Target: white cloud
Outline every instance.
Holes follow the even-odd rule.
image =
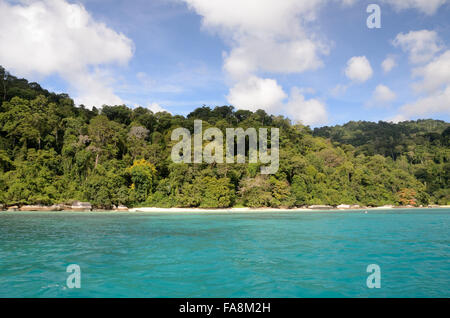
[[[416,64],[421,63],[425,63],[432,59],[438,52],[442,50],[441,42],[436,32],[427,30],[422,30],[418,31],[411,31],[406,34],[402,33],[398,34],[393,42],[394,46],[401,47],[403,51],[409,54],[410,62]]]
[[[305,125],[317,125],[326,124],[328,120],[327,110],[325,103],[317,99],[312,99],[306,100],[304,96],[301,94],[301,90],[297,88],[293,88],[290,96],[289,100],[286,105],[289,116],[293,119],[300,122]]]
[[[376,88],[373,94],[373,98],[376,103],[386,104],[395,100],[396,98],[396,94],[388,87],[384,85],[380,84]]]
[[[317,12],[328,0],[313,0],[309,1],[287,0],[280,1],[276,0],[183,0],[188,6],[202,17],[202,25],[207,30],[219,34],[230,47],[230,51],[224,54],[224,69],[230,80],[230,90],[227,97],[229,102],[236,107],[254,110],[260,108],[270,111],[281,112],[286,106],[283,102],[288,96],[275,79],[262,78],[261,73],[280,74],[299,73],[310,70],[315,70],[323,65],[321,57],[329,53],[329,46],[308,28],[309,23],[315,20]]]
[[[407,104],[401,107],[399,116],[406,118],[439,114],[450,114],[450,50],[448,50],[423,67],[420,67],[413,70],[413,75],[424,77],[421,82],[415,83],[414,87],[416,91],[422,94],[416,101]]]
[[[162,112],[166,112],[171,113],[171,112],[167,110],[162,107],[157,103],[152,103],[150,104],[146,107],[154,113]]]
[[[259,109],[263,109],[270,112],[279,111],[283,104],[283,100],[287,98],[287,96],[280,85],[273,79],[265,79],[253,76],[244,81],[241,81],[231,88],[228,96],[227,97],[228,101],[237,108],[255,111]]]
[[[253,75],[258,72],[287,73],[296,73],[316,69],[323,65],[319,55],[328,54],[328,47],[314,36],[311,32],[306,32],[304,25],[315,19],[316,11],[327,1],[323,0],[300,1],[296,0],[248,0],[244,1],[238,0],[184,0],[188,6],[202,16],[203,27],[210,31],[219,33],[231,47],[231,51],[224,55],[224,69],[235,81]]]
[[[330,43],[316,35],[309,26],[316,19],[319,8],[333,1],[323,0],[300,1],[296,0],[226,0],[182,0],[194,11],[202,17],[202,25],[205,30],[219,35],[229,47],[229,51],[224,53],[224,69],[229,78],[230,91],[227,97],[229,102],[238,108],[254,109],[261,108],[271,111],[285,111],[291,116],[301,116],[291,110],[297,108],[292,105],[299,105],[310,110],[305,112],[308,116],[301,118],[307,122],[322,122],[327,117],[325,104],[316,99],[305,100],[301,92],[293,90],[287,103],[283,102],[288,96],[283,89],[271,75],[282,74],[299,73],[320,68],[323,64],[322,58],[329,53]],[[345,74],[354,82],[365,82],[373,76],[373,71],[369,61],[364,55],[349,60]],[[398,9],[414,8],[426,13],[432,13],[442,4],[442,0],[431,0],[427,2],[418,0],[406,0],[407,5],[396,1],[386,0]],[[391,59],[382,66],[386,72],[391,71],[395,65]],[[353,5],[357,0],[339,0],[344,5]],[[339,86],[336,90],[344,91],[347,86]],[[317,110],[314,114],[313,109]]]
[[[219,34],[230,47],[230,51],[224,54],[224,69],[231,79],[231,87],[227,100],[235,106],[250,109],[261,107],[267,110],[281,109],[283,100],[287,95],[275,79],[260,78],[262,72],[266,78],[266,73],[298,73],[319,68],[323,65],[322,56],[329,54],[329,44],[315,35],[308,27],[309,23],[315,20],[318,10],[323,6],[331,2],[331,0],[313,0],[309,1],[289,0],[226,0],[183,0],[193,10],[202,16],[202,25],[207,30]],[[347,65],[346,76],[355,82],[365,82],[373,76],[373,69],[365,56],[351,58]],[[434,13],[446,0],[384,0],[399,10],[412,8],[428,14]],[[318,114],[326,119],[326,107],[318,107],[323,104],[314,99],[306,101],[300,92],[293,90],[288,103],[283,106],[291,110],[296,108],[291,105],[302,105],[310,110],[316,105]],[[383,65],[385,72],[390,72],[395,65],[394,59],[387,59]],[[391,99],[393,95],[384,90],[375,96],[378,98]],[[346,90],[348,86],[340,85],[333,90],[336,94]],[[339,0],[344,6],[353,5],[357,0]],[[290,111],[290,116],[298,115]]]
[[[230,93],[228,99],[230,103],[239,109],[244,109],[254,111],[261,109],[271,113],[279,113],[283,110],[292,119],[300,122],[306,125],[318,125],[327,123],[328,119],[327,109],[325,103],[317,99],[312,98],[307,100],[303,94],[315,93],[311,88],[293,88],[287,102],[284,102],[288,96],[277,82],[272,79],[265,79],[252,76],[245,82],[238,82],[235,86],[230,89]]]
[[[125,104],[123,100],[115,94],[113,89],[111,87],[113,83],[113,74],[107,71],[96,68],[96,69],[90,72],[75,72],[70,75],[70,84],[75,87],[78,93],[76,99],[76,103],[84,105],[88,107],[95,106],[100,107],[104,105],[120,105]]]
[[[409,118],[415,116],[427,116],[435,114],[450,114],[450,84],[445,90],[439,91],[426,97],[420,99],[415,102],[408,104],[404,105],[401,109],[401,114],[405,118]]]
[[[395,123],[395,124],[406,121],[409,119],[403,115],[399,114],[400,115],[397,115],[391,118],[386,119],[387,122]]]
[[[0,48],[0,63],[20,76],[27,76],[34,74],[45,76],[57,74],[66,80],[78,94],[77,102],[84,102],[86,106],[121,103],[121,99],[115,95],[111,87],[104,83],[104,74],[100,76],[98,67],[113,63],[126,64],[133,55],[133,42],[124,35],[116,32],[100,22],[95,21],[81,4],[71,4],[63,0],[24,1],[18,4],[13,4],[0,0],[0,40],[3,44]],[[98,69],[94,72],[89,70],[93,67]]]
[[[224,68],[231,77],[235,79],[243,78],[260,71],[274,73],[298,73],[310,70],[314,70],[324,65],[319,57],[319,53],[326,53],[327,49],[322,45],[309,39],[293,40],[285,42],[277,42],[265,39],[247,39],[246,43],[242,43],[239,47],[233,49],[230,54],[225,55]]]
[[[423,67],[417,68],[412,71],[415,76],[423,76],[423,81],[414,85],[417,91],[422,92],[433,92],[443,88],[443,86],[450,85],[450,50],[448,50]]]
[[[301,1],[295,0],[286,0],[282,1],[272,0],[248,0],[244,1],[238,0],[184,0],[190,8],[194,10],[203,17],[203,26],[218,32],[232,40],[238,41],[243,37],[251,36],[265,38],[281,35],[294,35],[291,33],[302,33],[301,27],[301,23],[306,20],[313,20],[316,15],[316,10],[326,1],[322,0]]]
[[[365,56],[360,56],[358,57],[352,57],[347,63],[347,67],[345,71],[346,76],[353,81],[360,82],[365,82],[372,77],[373,71],[369,61]]]
[[[389,73],[397,64],[394,57],[390,56],[388,56],[382,63],[382,67],[384,72],[387,73]]]
[[[383,0],[392,5],[395,9],[399,10],[412,9],[416,9],[426,14],[431,15],[435,13],[443,4],[448,3],[448,0]]]

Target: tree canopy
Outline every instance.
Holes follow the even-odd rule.
[[[221,208],[235,206],[262,207],[289,207],[319,204],[335,205],[344,204],[358,204],[363,206],[450,204],[450,124],[439,120],[426,120],[410,121],[397,124],[390,123],[352,122],[342,126],[316,128],[313,132],[309,127],[293,123],[285,117],[269,115],[264,111],[235,110],[232,106],[210,107],[204,106],[195,110],[186,117],[165,112],[155,113],[144,107],[129,108],[124,105],[104,106],[90,110],[81,105],[77,107],[68,95],[48,92],[38,84],[14,77],[0,67],[0,204],[8,206],[13,205],[67,203],[76,200],[89,201],[97,207],[108,208],[122,204],[134,206]],[[174,142],[170,140],[173,129],[183,127],[193,132],[195,119],[202,119],[204,128],[217,127],[225,134],[225,129],[233,127],[250,128],[280,128],[280,168],[277,174],[270,176],[259,175],[259,164],[175,164],[169,159]]]

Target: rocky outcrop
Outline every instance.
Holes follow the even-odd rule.
[[[334,207],[333,206],[325,205],[312,205],[307,207],[310,209],[317,210],[325,210],[334,209]]]
[[[39,205],[26,205],[19,208],[19,211],[26,211],[30,212],[39,211],[60,211],[62,210],[60,206],[58,205],[49,206]]]
[[[92,207],[91,203],[87,202],[84,202],[76,201],[72,203],[71,210],[76,211],[92,211]]]
[[[72,210],[72,205],[64,204],[59,204],[59,208],[60,207],[62,211],[68,211]]]

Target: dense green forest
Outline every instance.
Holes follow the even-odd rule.
[[[409,121],[397,124],[388,123],[352,122],[342,126],[320,128],[313,130],[300,124],[292,124],[286,117],[269,115],[261,110],[254,112],[234,109],[230,106],[211,108],[205,106],[195,110],[186,117],[163,112],[155,114],[143,107],[131,109],[123,105],[89,109],[82,106],[77,107],[68,95],[48,92],[39,85],[13,76],[0,67],[0,204],[4,206],[34,204],[70,203],[75,200],[88,201],[99,208],[109,208],[115,205],[171,207],[196,207],[213,208],[237,206],[260,207],[290,207],[320,204],[334,205],[345,204],[358,204],[363,206],[450,204],[450,123],[434,120]],[[217,127],[223,131],[230,127],[254,128],[275,127],[280,128],[280,168],[277,174],[269,176],[260,175],[259,164],[174,164],[170,156],[172,147],[171,134],[174,128],[184,127],[193,131],[194,119],[202,119],[204,128]]]

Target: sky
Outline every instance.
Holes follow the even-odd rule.
[[[0,64],[14,75],[37,82],[50,91],[69,94],[78,103],[88,107],[125,104],[131,107],[143,106],[152,110],[186,115],[198,107],[232,105],[237,109],[264,110],[271,114],[288,116],[293,122],[300,122],[313,127],[340,124],[353,120],[384,121],[395,122],[427,118],[450,121],[450,0],[143,0],[26,0],[20,1],[0,0]],[[373,19],[378,10],[367,10],[370,4],[378,5],[380,19]],[[380,21],[379,28],[368,28],[370,24]]]

